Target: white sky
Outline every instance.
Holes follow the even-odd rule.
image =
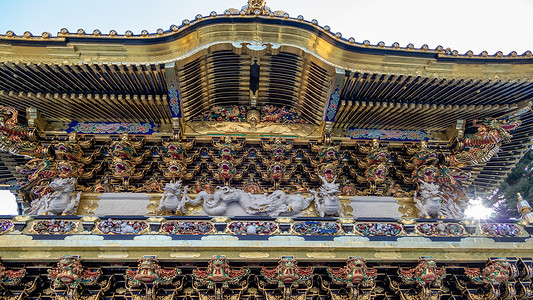
[[[18,214],[17,211],[17,206],[16,204],[15,197],[12,193],[8,191],[0,190],[0,215],[14,215]]]
[[[330,25],[332,32],[341,32],[345,38],[353,36],[359,43],[367,39],[373,44],[383,41],[388,45],[398,41],[402,47],[412,42],[417,48],[426,43],[433,49],[438,45],[458,50],[461,54],[471,49],[477,54],[486,49],[492,55],[500,49],[505,55],[514,50],[520,55],[527,50],[533,50],[533,39],[531,17],[533,10],[533,1],[529,0],[497,1],[493,0],[455,0],[443,1],[421,0],[335,0],[319,1],[288,0],[267,0],[267,5],[273,10],[284,10],[294,17],[302,15],[308,20],[317,19],[320,25]],[[104,34],[113,29],[123,34],[128,29],[137,34],[144,29],[154,33],[159,28],[168,29],[171,24],[181,24],[182,19],[194,19],[196,14],[208,15],[212,10],[221,13],[227,8],[240,8],[246,4],[247,0],[203,0],[199,1],[181,0],[151,0],[93,0],[89,1],[57,0],[0,0],[3,15],[0,19],[0,33],[12,29],[17,35],[29,30],[36,36],[46,31],[55,35],[63,26],[73,32],[80,28],[91,34],[94,29],[100,29]]]
[[[514,50],[520,55],[527,50],[533,50],[533,39],[531,17],[533,10],[533,0],[498,1],[492,0],[456,0],[442,1],[420,0],[340,0],[315,1],[293,0],[267,0],[267,5],[273,10],[284,10],[294,17],[301,15],[307,20],[317,19],[320,26],[329,25],[332,32],[341,32],[345,38],[354,37],[358,43],[368,39],[373,45],[383,40],[387,46],[398,41],[402,47],[412,42],[417,48],[426,43],[433,49],[438,45],[458,50],[461,54],[471,49],[477,54],[484,50],[491,54],[501,50],[505,55]],[[208,15],[212,10],[221,13],[228,8],[240,8],[246,4],[247,0],[166,0],[105,0],[78,1],[68,0],[0,0],[2,15],[0,19],[0,32],[4,33],[10,29],[21,36],[27,30],[38,36],[45,31],[56,35],[59,30],[64,27],[75,33],[80,27],[90,34],[94,29],[98,29],[107,34],[112,28],[120,33],[130,30],[137,34],[144,29],[154,33],[157,28],[168,29],[172,23],[179,25],[183,19],[194,19],[196,14]],[[0,214],[13,214],[16,210],[12,194],[0,190]]]

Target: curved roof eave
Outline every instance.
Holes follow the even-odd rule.
[[[129,64],[160,63],[181,60],[213,44],[235,42],[249,43],[256,42],[296,47],[335,67],[350,70],[363,70],[367,72],[385,72],[436,77],[463,77],[493,79],[512,78],[533,79],[533,55],[529,51],[520,56],[515,53],[504,55],[500,52],[494,55],[483,53],[477,56],[470,53],[461,56],[454,51],[440,47],[431,51],[426,47],[415,49],[410,45],[402,49],[397,43],[390,47],[383,44],[373,45],[366,43],[356,43],[352,38],[346,39],[339,34],[334,34],[313,22],[276,16],[250,15],[217,15],[194,20],[179,27],[173,25],[171,30],[154,34],[132,35],[120,35],[86,34],[82,31],[76,33],[60,32],[56,38],[46,35],[35,37],[28,33],[23,36],[7,35],[0,36],[0,61],[15,61],[19,62],[67,64],[94,63],[124,63]]]

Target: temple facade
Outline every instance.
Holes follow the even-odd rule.
[[[222,14],[212,13],[154,33],[126,34],[61,30],[57,36],[7,33],[0,38],[0,188],[11,190],[17,197],[20,216],[0,216],[0,299],[220,299],[391,299],[414,300],[461,299],[533,299],[533,215],[529,203],[518,195],[520,220],[470,220],[463,217],[468,199],[492,193],[533,143],[533,53],[460,54],[450,49],[362,43],[310,21],[268,8],[263,1],[251,0],[242,9],[228,9]]]

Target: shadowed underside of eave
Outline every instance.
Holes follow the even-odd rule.
[[[55,121],[132,122],[140,122],[169,123],[170,121],[164,72],[164,65],[153,65],[149,64],[139,65],[90,64],[56,65],[46,64],[0,63],[0,104],[16,107],[22,114],[28,106],[36,107],[48,120]]]
[[[286,52],[263,56],[258,59],[248,55],[238,55],[229,50],[220,50],[209,53],[183,65],[178,71],[178,76],[180,83],[184,108],[185,119],[190,120],[213,106],[221,106],[240,105],[251,106],[250,75],[251,64],[257,63],[260,67],[257,97],[257,106],[269,105],[286,106],[298,109],[306,121],[313,123],[321,122],[323,108],[327,97],[327,89],[330,79],[327,70],[301,56]]]
[[[471,122],[474,118],[497,117],[516,109],[518,103],[530,101],[533,97],[533,81],[525,80],[506,81],[496,80],[456,79],[443,79],[420,76],[378,73],[376,74],[353,72],[347,70],[341,95],[341,102],[335,126],[339,128],[372,128],[444,130],[457,119],[465,119]]]

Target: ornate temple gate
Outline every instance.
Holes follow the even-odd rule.
[[[57,36],[8,33],[0,36],[0,186],[16,193],[21,216],[0,216],[0,299],[366,299],[438,300],[443,299],[531,299],[533,214],[527,200],[519,201],[520,220],[466,220],[462,214],[469,199],[492,192],[531,146],[533,83],[531,79],[532,53],[461,55],[451,49],[360,43],[318,25],[266,7],[264,1],[249,1],[245,7],[194,18],[152,34],[144,31],[139,35],[61,30]]]

